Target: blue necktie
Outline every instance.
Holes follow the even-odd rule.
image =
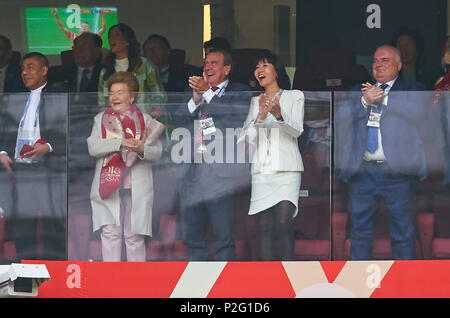
[[[367,146],[367,150],[371,153],[375,152],[375,151],[378,147],[378,127],[368,127]],[[379,87],[384,91],[389,85],[387,84],[383,84]]]

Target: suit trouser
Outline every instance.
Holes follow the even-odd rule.
[[[15,164],[15,181],[12,195],[14,203],[13,212],[11,216],[11,232],[16,248],[17,259],[66,260],[66,218],[64,208],[64,199],[60,196],[62,192],[54,192],[56,185],[60,185],[63,192],[65,188],[61,185],[64,181],[62,174],[55,171],[50,174],[46,165],[39,163],[31,165],[25,164]],[[41,255],[37,249],[37,236],[39,223],[41,227],[40,237],[44,246]]]
[[[29,217],[25,218],[18,217],[12,220],[12,225],[14,241],[18,260],[26,259],[33,260],[37,259],[50,260],[67,260],[65,243],[66,241],[65,222],[65,218],[47,217],[41,217],[43,248],[42,255],[39,255],[37,248],[37,236],[38,218]]]
[[[217,178],[210,174],[209,177],[204,173],[197,170],[198,174],[194,176],[187,176],[181,183],[179,192],[183,239],[187,247],[190,261],[205,261],[209,258],[206,240],[207,228],[207,216],[211,219],[212,228],[215,239],[215,253],[214,260],[219,261],[231,261],[236,259],[234,237],[232,231],[232,222],[234,210],[234,205],[233,178]]]
[[[120,195],[121,209],[120,207],[121,221],[121,225],[106,225],[102,227],[101,236],[103,261],[121,261],[122,244],[123,240],[125,241],[127,261],[146,261],[145,239],[145,235],[133,234],[131,231],[131,219],[132,207],[131,190],[121,190]]]
[[[412,217],[412,209],[411,200],[412,192],[416,179],[413,177],[392,172],[386,163],[382,164],[363,161],[356,175],[351,178],[349,183],[350,187],[350,197],[352,204],[352,220],[351,239],[350,258],[353,260],[364,260],[372,258],[373,237],[375,220],[375,215],[378,209],[379,198],[381,197],[385,199],[389,215],[389,227],[391,238],[391,246],[394,259],[415,259],[415,232]]]

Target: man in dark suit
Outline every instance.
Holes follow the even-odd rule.
[[[66,166],[66,109],[67,97],[60,94],[55,95],[49,94],[51,88],[47,84],[48,61],[44,55],[32,51],[23,57],[22,66],[22,78],[25,85],[31,92],[27,95],[17,94],[8,95],[7,102],[3,107],[9,116],[1,116],[3,122],[2,127],[5,131],[1,135],[1,144],[3,148],[0,155],[2,164],[13,178],[13,188],[12,193],[8,198],[12,203],[8,205],[12,208],[7,213],[7,219],[12,225],[12,234],[16,249],[17,259],[37,259],[41,257],[45,259],[62,260],[66,259],[65,239],[66,193],[66,180],[65,176]],[[36,239],[38,220],[41,220],[43,244],[42,254],[38,253]],[[30,148],[26,151],[24,145]],[[17,107],[23,104],[23,108]]]
[[[422,178],[426,177],[426,162],[417,126],[423,118],[425,102],[424,93],[418,92],[425,89],[422,83],[404,81],[397,77],[402,66],[398,50],[391,46],[380,46],[374,54],[373,65],[373,74],[376,84],[365,83],[361,90],[363,94],[353,94],[349,101],[341,106],[336,113],[335,123],[337,136],[336,143],[336,159],[340,180],[348,182],[352,207],[352,221],[350,258],[356,260],[370,259],[372,254],[374,223],[374,217],[378,207],[380,198],[384,198],[388,209],[392,252],[395,259],[415,259],[415,233],[412,212],[411,200],[414,185]]]
[[[189,78],[189,85],[192,91],[191,98],[188,103],[181,106],[175,117],[189,132],[189,136],[184,136],[181,143],[185,146],[182,150],[176,144],[172,149],[172,160],[177,161],[176,156],[182,152],[184,160],[177,167],[177,177],[179,181],[179,191],[183,238],[188,249],[189,259],[193,261],[201,261],[208,260],[208,250],[206,240],[206,234],[207,216],[211,219],[212,231],[215,237],[215,253],[214,260],[230,261],[235,259],[235,247],[231,224],[234,210],[233,202],[237,177],[249,174],[249,165],[238,161],[236,157],[236,142],[237,136],[229,132],[242,126],[248,112],[250,100],[250,88],[244,84],[232,82],[228,80],[232,65],[230,53],[219,49],[215,49],[210,51],[205,60],[202,77],[194,76]],[[213,123],[215,129],[208,128],[207,123]],[[204,130],[200,128],[202,120],[205,124]],[[184,143],[184,137],[191,142]]]
[[[56,83],[61,85],[61,89],[70,92],[78,92],[82,93],[89,92],[98,92],[99,75],[102,68],[101,60],[102,58],[102,41],[101,37],[93,33],[84,33],[74,40],[73,50],[74,66],[68,68],[64,66],[62,70],[55,79],[52,79],[52,84],[56,85]]]
[[[19,65],[16,65],[12,60],[13,53],[10,39],[5,36],[0,35],[0,93],[24,92],[26,90],[21,78],[21,73]]]
[[[164,36],[157,34],[151,34],[146,40],[143,45],[143,55],[153,63],[159,71],[161,80],[164,86],[166,92],[182,92],[185,90],[189,76],[199,74],[190,74],[192,73],[185,64],[179,65],[174,65],[170,64],[171,46],[168,40]]]

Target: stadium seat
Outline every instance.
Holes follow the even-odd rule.
[[[15,260],[16,258],[16,250],[14,242],[10,241],[5,241],[3,244],[3,259],[9,262],[11,262]]]
[[[165,256],[165,260],[169,261],[173,259],[175,240],[176,242],[176,237],[177,215],[166,214],[160,216],[160,233],[159,238],[161,243],[161,247],[163,251]]]
[[[421,213],[417,215],[418,230],[424,259],[450,259],[450,213],[449,209],[450,205],[450,195],[445,192],[435,194],[432,199],[431,213]]]
[[[164,255],[163,248],[161,241],[151,239],[146,245],[146,259],[149,261],[160,261],[164,260],[163,255]]]
[[[373,244],[372,253],[372,259],[386,260],[387,259],[393,259],[388,220],[388,213],[387,208],[384,202],[381,202],[380,208],[375,217],[375,223]],[[417,231],[416,248],[416,259],[420,259],[424,258],[423,246],[424,244],[421,238],[420,230],[421,228],[420,221],[421,219],[419,215],[413,212]],[[344,251],[343,253],[344,259],[350,259],[350,249],[351,243],[349,237],[350,237],[351,223],[351,207],[349,207],[347,216],[346,235],[346,239],[344,245]],[[337,249],[336,252],[340,252]]]
[[[333,249],[333,260],[344,260],[344,251],[346,232],[347,216],[347,212],[335,212],[331,214],[332,220],[332,233],[333,245],[332,243]]]
[[[315,194],[314,191],[310,191],[307,197],[301,197],[299,201],[299,213],[294,220],[294,227],[296,235],[295,246],[295,260],[331,260],[331,246],[330,215],[330,197],[328,193],[320,194]]]

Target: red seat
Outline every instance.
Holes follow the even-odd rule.
[[[309,192],[307,197],[301,197],[299,201],[299,213],[294,220],[294,228],[296,233],[295,250],[295,259],[300,260],[331,260],[330,205],[330,199],[329,194],[316,194],[313,192]]]
[[[163,249],[161,241],[152,239],[147,243],[146,248],[146,259],[149,261],[160,261],[164,260],[163,257]]]
[[[309,240],[297,239],[295,242],[295,260],[300,260],[327,261],[330,260],[331,252],[331,244],[330,240]]]
[[[434,233],[434,213],[422,213],[417,215],[417,228],[421,245],[422,253],[424,259],[430,259],[431,257],[432,244]]]
[[[333,247],[333,260],[344,260],[344,250],[346,235],[347,213],[343,212],[334,212],[332,215],[332,229]]]
[[[3,243],[3,258],[8,261],[14,261],[16,257],[16,250],[14,242],[10,241],[7,241]]]
[[[431,247],[432,253],[432,258],[435,259],[450,259],[450,239],[448,238],[434,238],[432,241]]]
[[[418,230],[424,259],[450,259],[450,211],[449,213],[450,205],[450,196],[444,193],[442,194],[435,194],[432,200],[432,206],[431,204],[432,213],[421,213],[417,215]]]
[[[160,216],[160,237],[161,247],[164,252],[166,260],[172,260],[174,251],[174,246],[176,239],[176,234],[177,216],[175,215],[166,214]]]
[[[187,248],[182,240],[176,240],[174,244],[173,251],[173,260],[182,261],[183,261],[187,260],[188,256],[187,258],[188,253],[187,252]]]

